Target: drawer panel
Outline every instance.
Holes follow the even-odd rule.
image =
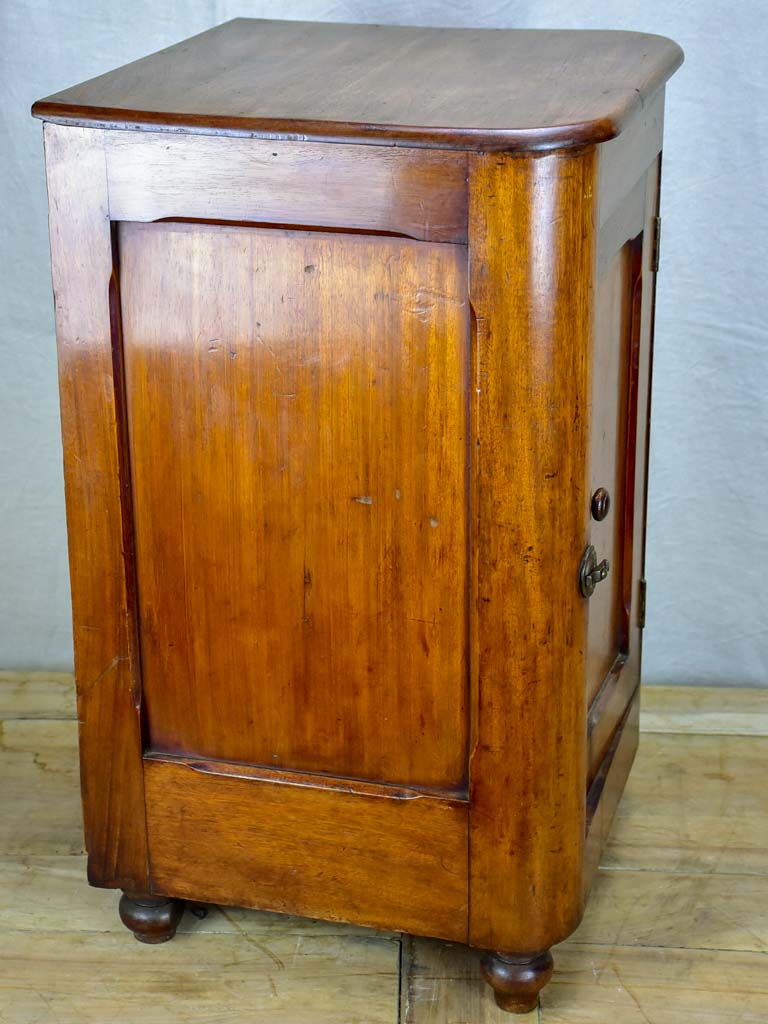
[[[611,826],[638,748],[639,734],[640,690],[637,689],[616,730],[589,788],[587,798],[587,833],[584,860],[583,886],[585,897],[589,890],[599,865],[602,851],[608,839]]]
[[[587,727],[587,744],[588,783],[592,782],[599,769],[617,728],[624,716],[627,708],[639,686],[638,672],[625,662],[620,662],[616,670],[608,676],[589,709]]]
[[[405,931],[457,941],[467,941],[467,804],[410,791],[385,792],[385,787],[363,786],[358,791],[345,780],[319,780],[283,772],[258,778],[236,767],[150,756],[144,758],[148,830],[153,891],[169,895]]]

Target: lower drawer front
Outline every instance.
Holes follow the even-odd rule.
[[[312,783],[292,784],[283,772],[280,781],[241,776],[194,762],[166,759],[150,755],[144,761],[148,828],[153,891],[173,896],[348,922],[460,941],[467,941],[468,823],[466,802],[398,790],[386,796],[385,787],[361,793]]]

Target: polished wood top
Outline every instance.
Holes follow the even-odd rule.
[[[182,129],[212,133],[465,149],[538,150],[601,142],[618,135],[629,118],[658,89],[683,61],[682,51],[674,42],[661,36],[617,31],[447,29],[257,20],[240,17],[183,42],[35,103],[31,112],[49,121],[123,128]]]

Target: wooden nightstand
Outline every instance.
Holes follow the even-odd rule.
[[[679,47],[662,37],[620,32],[448,30],[237,20],[34,105],[44,120],[68,510],[86,838],[92,884],[123,889],[122,918],[143,942],[171,938],[185,899],[244,905],[439,937],[488,949],[485,974],[506,1010],[530,1009],[553,969],[549,948],[574,930],[637,744],[648,423],[664,84],[683,59]]]

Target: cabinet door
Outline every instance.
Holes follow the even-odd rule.
[[[596,320],[592,388],[593,425],[591,443],[591,477],[592,513],[589,538],[599,560],[606,559],[610,566],[607,578],[596,586],[589,605],[587,677],[588,699],[592,701],[606,677],[621,668],[629,652],[629,617],[631,605],[631,563],[634,540],[634,472],[637,455],[637,403],[639,344],[639,305],[642,283],[641,273],[643,233],[621,246],[600,277],[596,291]],[[608,496],[600,505],[599,492]]]
[[[604,517],[593,507],[588,536],[598,560],[607,559],[611,570],[589,599],[586,673],[587,699],[590,706],[590,779],[594,775],[639,682],[644,590],[643,573],[652,326],[655,276],[652,266],[655,224],[658,205],[658,165],[655,161],[600,232],[592,378],[591,495],[603,489],[610,494],[610,507]]]
[[[468,304],[466,273],[466,157],[462,154],[189,137],[164,140],[133,133],[46,127],[61,378],[89,874],[97,884],[336,919],[465,941],[467,934],[468,822]]]
[[[123,352],[133,505],[140,646],[146,713],[146,778],[150,854],[154,883],[170,890],[325,917],[338,917],[454,935],[464,927],[451,899],[440,904],[433,882],[446,874],[460,904],[464,902],[467,654],[466,631],[467,545],[467,340],[466,261],[461,247],[387,237],[216,225],[122,223],[118,233]]]

